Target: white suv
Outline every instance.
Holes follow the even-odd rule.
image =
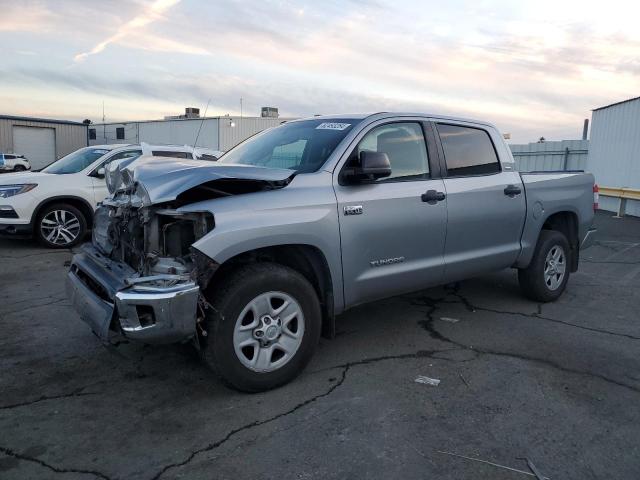
[[[92,226],[93,214],[96,207],[109,193],[105,180],[105,167],[113,161],[130,163],[143,154],[148,155],[193,159],[193,148],[188,146],[160,145],[120,145],[86,146],[60,159],[38,172],[9,173],[0,176],[0,236],[23,237],[34,236],[44,245],[51,248],[68,248],[82,241],[88,229]]]
[[[22,155],[12,154],[4,154],[0,153],[0,172],[16,172],[30,170],[31,166],[29,160]]]

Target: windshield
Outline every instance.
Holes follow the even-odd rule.
[[[227,164],[241,164],[275,168],[291,169],[301,173],[316,171],[322,166],[340,142],[360,119],[333,119],[329,121],[324,119],[291,122],[265,131],[249,139],[235,147],[219,159],[218,163]]]
[[[46,167],[41,171],[52,174],[71,174],[80,172],[89,166],[94,162],[106,154],[111,150],[91,147],[85,147],[67,155]]]

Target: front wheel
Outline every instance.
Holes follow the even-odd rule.
[[[22,165],[18,164],[17,166],[16,164],[13,170],[15,171],[13,172],[19,172],[26,171],[26,167]]]
[[[46,206],[39,214],[34,226],[34,231],[35,235],[41,244],[49,248],[69,248],[74,246],[82,241],[87,231],[87,222],[83,214],[75,207],[71,205],[63,203]]]
[[[568,240],[563,233],[557,231],[543,230],[539,237],[534,255],[530,264],[527,268],[518,270],[518,278],[522,291],[528,298],[540,302],[549,302],[558,299],[565,289],[570,275],[569,262],[570,249]]]
[[[208,295],[211,306],[206,310],[205,327],[207,335],[201,337],[201,350],[204,361],[227,383],[240,391],[257,392],[275,388],[290,381],[300,373],[312,356],[318,343],[321,329],[321,312],[318,297],[313,287],[305,277],[293,269],[274,263],[258,263],[240,267],[225,278],[223,284],[211,288]]]

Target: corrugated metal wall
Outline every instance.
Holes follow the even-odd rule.
[[[595,110],[592,115],[591,143],[587,169],[595,175],[597,184],[608,187],[623,187],[640,189],[640,99],[636,99],[599,110]],[[601,208],[612,211],[617,211],[618,200],[601,196],[600,201]],[[627,213],[633,215],[640,216],[640,202],[628,200],[627,205]]]
[[[561,141],[548,141],[541,143],[518,144],[510,145],[511,150],[516,164],[516,169],[521,172],[548,170],[582,170],[586,169],[589,146],[589,140],[565,140]]]
[[[218,150],[218,119],[213,118],[203,119],[197,119],[173,120],[139,123],[139,135],[140,141],[151,143],[166,143],[182,145],[189,145],[193,146],[197,136],[197,146]]]
[[[0,118],[0,151],[11,153],[21,153],[19,152],[13,152],[13,125],[19,126],[49,128],[55,129],[56,154],[56,160],[80,148],[87,146],[87,127],[83,125],[39,121],[21,120]]]
[[[241,119],[234,117],[220,117],[219,130],[219,149],[223,151],[227,151],[245,139],[265,129],[277,126],[290,119],[280,118],[258,117],[245,117]]]
[[[202,124],[202,129],[198,137],[197,146],[226,151],[247,138],[267,128],[279,125],[289,119],[279,118],[245,117],[213,117],[204,119],[185,119],[150,121],[101,124],[92,125],[96,130],[96,140],[90,140],[90,145],[124,143],[138,143],[143,142],[165,144],[193,145]],[[125,139],[117,139],[116,131],[119,127],[124,128]]]

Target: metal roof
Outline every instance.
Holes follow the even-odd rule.
[[[41,122],[45,123],[68,124],[73,125],[86,126],[84,123],[65,120],[49,119],[32,117],[28,117],[7,115],[0,115],[0,119],[16,120],[23,121]]]
[[[607,105],[593,109],[592,111],[596,111],[604,109],[621,104],[634,101],[636,100],[640,100],[640,96],[639,96],[637,97],[636,97],[617,102]]]

